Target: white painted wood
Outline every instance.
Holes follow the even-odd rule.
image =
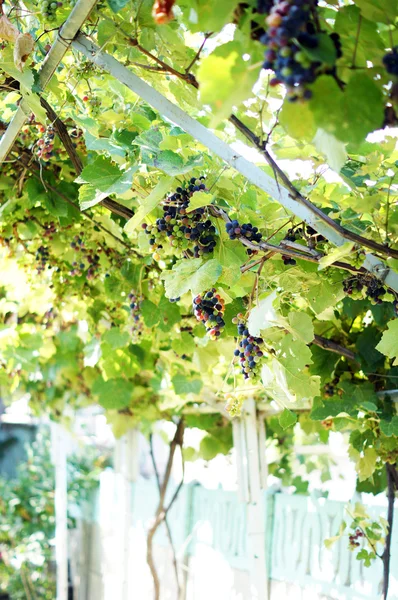
[[[132,527],[132,488],[133,484],[137,479],[139,471],[139,433],[138,429],[131,429],[121,438],[116,441],[115,448],[115,465],[117,492],[116,498],[117,506],[117,520],[116,524],[118,539],[118,549],[120,556],[118,563],[119,570],[118,583],[120,586],[120,593],[117,597],[121,600],[129,600],[131,596],[129,592],[129,579],[131,575],[132,566],[130,562],[131,549],[130,546],[130,535]]]
[[[68,540],[67,517],[67,446],[62,426],[52,421],[51,425],[52,445],[53,459],[55,470],[55,544],[56,566],[56,600],[68,600]]]
[[[162,115],[180,127],[235,169],[245,176],[248,180],[271,196],[291,212],[314,228],[337,246],[344,244],[347,240],[329,225],[317,217],[303,204],[292,198],[287,190],[277,183],[275,179],[267,174],[259,167],[247,160],[203,125],[194,119],[130,71],[114,58],[103,51],[84,36],[81,33],[73,43],[73,47],[82,53],[90,60],[103,69],[108,72],[156,109]],[[394,290],[398,291],[398,274],[385,266],[381,260],[368,252],[364,266]]]
[[[237,480],[238,496],[240,502],[249,502],[249,488],[248,483],[246,461],[243,431],[243,421],[239,418],[234,418],[232,422],[233,442],[236,458]]]
[[[69,17],[60,30],[39,71],[39,77],[40,87],[44,89],[52,77],[70,46],[72,41],[89,15],[98,0],[78,0]],[[14,116],[7,129],[0,140],[0,163],[4,161],[11,149],[21,129],[31,112],[26,102],[22,100]]]
[[[265,514],[265,509],[261,478],[259,452],[257,411],[254,399],[248,399],[244,405],[242,413],[242,421],[244,425],[244,436],[246,451],[246,463],[249,486],[249,500],[247,504],[247,533],[251,583],[251,599],[264,600],[269,600],[266,555]]]
[[[262,413],[259,413],[258,418],[258,435],[259,453],[260,475],[260,484],[262,489],[266,490],[268,486],[268,465],[266,457],[266,429],[265,420],[266,416]]]

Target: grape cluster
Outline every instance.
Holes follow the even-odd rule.
[[[142,297],[137,294],[135,290],[131,290],[128,296],[130,312],[130,314],[133,320],[132,334],[135,339],[139,338],[142,334],[143,330],[143,326],[142,317],[140,312],[140,308],[142,303]]]
[[[143,223],[143,228],[149,237],[149,242],[154,252],[154,258],[159,260],[158,250],[163,248],[163,244],[167,241],[173,248],[181,250],[182,256],[193,256],[197,258],[203,255],[212,253],[216,245],[216,229],[207,215],[207,208],[199,208],[189,211],[190,198],[196,191],[206,191],[203,175],[199,179],[191,178],[188,185],[178,187],[174,193],[169,195],[163,202],[163,216],[157,220],[154,226]]]
[[[53,127],[49,125],[46,129],[42,126],[38,126],[39,132],[44,134],[37,142],[37,146],[36,153],[39,159],[45,162],[49,161],[53,154],[55,132]]]
[[[54,239],[53,238],[54,233],[55,234],[57,230],[55,222],[51,221],[53,222],[51,222],[44,226],[43,237],[47,238],[50,240]]]
[[[86,152],[86,148],[83,135],[83,131],[81,129],[74,127],[69,132],[69,134],[73,142],[73,144],[77,151],[84,152]]]
[[[198,321],[203,322],[210,337],[216,339],[220,336],[225,326],[225,322],[223,318],[225,307],[225,301],[220,295],[216,293],[216,289],[212,287],[212,289],[202,294],[195,297],[193,301],[193,308],[194,314]]]
[[[306,50],[312,50],[318,47],[319,41],[314,24],[312,20],[311,9],[314,5],[313,0],[277,0],[266,19],[268,30],[261,39],[262,43],[266,46],[264,68],[273,70],[276,77],[270,81],[271,85],[285,84],[287,88],[287,96],[290,101],[295,101],[299,99],[307,99],[311,97],[311,92],[306,85],[313,83],[319,74],[326,71],[323,63],[310,57]],[[336,57],[341,56],[341,46],[338,34],[330,34],[336,49]]]
[[[242,407],[244,399],[243,395],[239,395],[234,393],[231,393],[226,396],[225,401],[226,399],[225,409],[229,414],[232,418],[241,416]]]
[[[343,291],[355,299],[362,299],[364,291],[367,297],[369,297],[374,304],[381,304],[383,301],[382,296],[386,295],[386,291],[376,278],[370,277],[366,275],[365,276],[357,275],[352,275],[343,281]]]
[[[261,242],[262,236],[257,227],[254,227],[252,224],[248,223],[240,225],[238,221],[235,219],[226,223],[226,230],[229,237],[232,240],[238,239],[239,237],[243,237],[247,239],[252,242],[258,243]],[[247,248],[247,254],[251,255],[257,251],[250,248]]]
[[[86,273],[87,280],[93,280],[99,274],[100,264],[100,257],[99,255],[100,249],[97,254],[93,249],[87,249],[84,240],[78,235],[76,235],[70,245],[73,250],[80,253],[79,260],[72,262],[72,268],[69,274],[74,277],[79,277]]]
[[[42,245],[37,249],[35,259],[36,257],[37,265],[37,272],[40,273],[44,271],[47,265],[50,255],[48,248]],[[48,264],[48,268],[52,267]]]
[[[271,9],[273,5],[273,0],[257,0],[257,11],[259,14],[263,14],[268,13]]]
[[[284,265],[296,265],[296,260],[293,258],[289,256],[285,255],[281,255],[281,257],[283,261]]]
[[[303,229],[301,228],[290,228],[284,238],[287,241],[295,242],[298,240],[302,239],[303,235]]]
[[[57,314],[53,307],[52,307],[44,313],[42,321],[43,324],[45,329],[49,329],[52,325],[57,315]]]
[[[238,338],[238,346],[234,352],[234,355],[239,358],[240,367],[245,379],[250,379],[258,377],[261,360],[264,355],[264,342],[263,338],[251,336],[249,332],[243,315],[240,313],[231,321],[235,324],[237,324]]]
[[[88,112],[89,112],[91,116],[97,116],[100,114],[101,110],[101,101],[98,97],[92,96],[87,96],[87,95],[82,98],[83,102],[87,103],[88,108]]]
[[[45,17],[49,22],[54,22],[56,19],[56,15],[57,9],[63,7],[63,2],[54,1],[50,0],[39,0],[38,7],[40,11]]]
[[[389,74],[394,76],[398,76],[398,46],[395,46],[392,50],[384,55],[383,59],[383,63],[386,69]]]
[[[332,383],[328,383],[326,384],[325,384],[323,392],[325,397],[326,397],[330,398],[334,396],[335,392],[335,388],[333,384]]]
[[[357,548],[361,545],[358,539],[364,537],[364,533],[359,529],[357,528],[353,534],[349,535],[349,547],[353,549]]]

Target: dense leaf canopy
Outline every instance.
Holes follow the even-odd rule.
[[[305,432],[325,438],[331,428],[350,431],[351,454],[358,467],[360,481],[370,481],[375,470],[397,459],[398,419],[387,391],[395,388],[398,375],[397,292],[361,265],[369,249],[391,270],[398,269],[398,236],[396,120],[397,96],[397,8],[395,0],[279,2],[278,12],[266,3],[192,0],[153,5],[152,0],[100,0],[81,30],[93,42],[253,162],[315,215],[311,227],[138,97],[121,82],[97,67],[74,48],[68,51],[45,90],[40,89],[38,71],[73,3],[26,0],[23,5],[4,1],[1,27],[0,78],[1,129],[5,130],[23,96],[32,112],[3,164],[0,179],[1,276],[0,381],[3,396],[14,399],[29,393],[32,410],[70,418],[77,408],[99,402],[118,435],[139,422],[144,428],[157,419],[170,418],[199,406],[228,404],[223,417],[188,417],[210,432],[203,450],[207,458],[230,446],[227,416],[238,414],[243,399],[249,395],[281,416],[274,424],[278,435],[299,420]],[[316,232],[317,224],[327,222],[344,236],[338,248]],[[294,7],[297,17],[280,30]],[[213,293],[214,311],[203,305]]]

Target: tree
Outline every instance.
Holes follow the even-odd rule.
[[[347,432],[360,488],[381,492],[388,476],[390,509],[397,485],[398,423],[392,392],[398,373],[397,176],[398,156],[396,148],[398,52],[395,43],[397,16],[396,3],[359,0],[344,6],[332,1],[319,6],[311,0],[249,3],[200,1],[164,2],[112,0],[98,2],[81,29],[99,49],[84,52],[81,38],[63,58],[45,91],[39,70],[73,3],[38,2],[27,0],[23,6],[2,2],[0,76],[3,131],[22,101],[30,116],[9,151],[1,173],[2,325],[0,383],[6,397],[29,393],[32,410],[61,417],[67,407],[77,408],[98,401],[118,435],[138,422],[147,431],[155,420],[179,418],[187,407],[207,402],[221,411],[218,416],[194,418],[208,433],[201,450],[206,458],[229,449],[231,441],[229,418],[238,415],[246,394],[275,405],[281,416],[269,422],[282,446],[290,440],[294,424],[324,441],[331,429]],[[101,66],[108,66],[112,55],[115,74],[126,67],[207,128],[208,140],[215,134],[258,163],[258,169],[230,155],[229,167],[203,135],[200,142],[161,114]],[[388,573],[389,535],[383,559]]]

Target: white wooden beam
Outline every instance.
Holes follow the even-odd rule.
[[[39,82],[41,89],[45,88],[70,46],[73,40],[95,5],[98,0],[78,0],[69,17],[59,31],[56,38],[39,71]],[[11,149],[21,129],[32,111],[23,99],[7,129],[0,140],[0,163],[4,161]]]
[[[82,53],[90,60],[98,66],[109,73],[143,99],[165,117],[177,125],[243,175],[252,183],[264,191],[298,217],[314,228],[321,234],[338,247],[348,241],[332,227],[319,218],[306,206],[290,196],[288,190],[279,185],[274,178],[265,173],[261,168],[247,160],[203,125],[194,119],[125,67],[112,56],[103,51],[84,36],[80,34],[72,44],[74,48]],[[398,274],[388,267],[378,258],[367,252],[364,267],[391,288],[398,292]]]

